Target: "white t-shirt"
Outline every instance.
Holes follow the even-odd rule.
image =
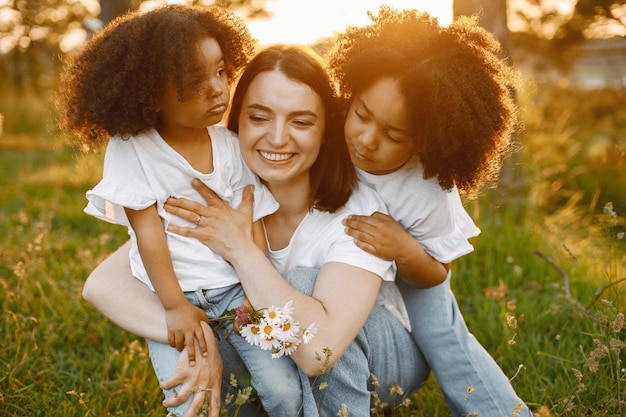
[[[381,277],[384,282],[394,280],[396,271],[393,263],[379,258],[364,251],[356,246],[353,238],[347,235],[342,220],[351,214],[369,215],[376,211],[386,212],[384,204],[378,195],[370,187],[360,184],[353,190],[351,197],[345,205],[334,213],[323,212],[315,209],[310,210],[300,223],[286,247],[279,250],[268,250],[268,257],[279,273],[284,273],[297,267],[321,268],[326,262],[340,262],[355,266],[373,273]]]
[[[123,139],[117,136],[110,139],[105,156],[103,179],[91,190],[86,195],[89,202],[85,209],[86,213],[110,222],[128,226],[132,244],[130,255],[132,274],[154,290],[142,262],[137,246],[135,233],[130,226],[123,207],[138,210],[144,209],[156,203],[165,231],[175,273],[183,291],[224,287],[239,282],[238,277],[231,265],[195,238],[181,236],[167,231],[168,223],[191,228],[195,225],[165,211],[162,206],[169,196],[182,197],[205,203],[204,199],[191,185],[192,178],[199,178],[231,206],[236,207],[240,204],[243,190],[247,184],[254,184],[254,219],[257,220],[276,211],[279,204],[244,163],[241,157],[238,139],[234,133],[221,126],[210,126],[208,131],[211,138],[214,170],[208,174],[197,171],[154,130],[143,132],[128,139]]]
[[[424,179],[422,166],[418,158],[414,156],[403,166],[395,172],[384,175],[373,175],[357,168],[357,173],[360,181],[375,189],[385,203],[390,215],[404,227],[422,246],[426,252],[441,263],[448,263],[474,250],[468,239],[481,233],[463,207],[457,189],[446,191],[442,189],[436,178]],[[381,288],[378,302],[390,310],[398,309],[402,317],[401,321],[409,330],[408,317],[402,298],[395,284]]]

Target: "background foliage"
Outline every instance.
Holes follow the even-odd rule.
[[[519,138],[519,151],[507,161],[500,185],[466,206],[483,232],[473,242],[476,251],[458,261],[454,267],[453,287],[470,329],[500,364],[522,398],[530,404],[537,416],[625,416],[626,372],[623,362],[625,335],[623,324],[626,298],[625,188],[626,118],[625,88],[589,90],[534,79],[529,73],[527,90],[520,96],[526,128]],[[52,27],[45,37],[25,42],[1,56],[0,133],[0,372],[0,416],[140,416],[163,415],[160,392],[150,365],[145,342],[119,329],[81,299],[81,287],[88,273],[127,238],[125,230],[83,215],[84,193],[101,178],[102,155],[73,153],[55,127],[55,114],[51,102],[58,68],[60,43],[55,43],[77,17],[89,12],[89,1],[22,1],[0,3],[1,12],[7,7],[33,10],[26,21]],[[433,377],[405,406],[400,395],[393,416],[450,416]],[[43,18],[33,11],[56,7],[61,14]],[[458,393],[466,397],[471,405],[471,393]],[[371,415],[384,415],[378,409]]]

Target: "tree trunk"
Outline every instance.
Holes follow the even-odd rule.
[[[101,13],[100,14],[100,19],[103,25],[105,25],[119,16],[129,11],[133,8],[133,0],[100,0]]]
[[[469,16],[474,15],[479,15],[479,22],[483,27],[491,32],[498,38],[506,55],[510,48],[509,32],[507,24],[507,13],[506,0],[453,0],[453,12],[454,18],[463,15]]]

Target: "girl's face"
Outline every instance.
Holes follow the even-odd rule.
[[[380,175],[391,173],[403,166],[418,149],[416,138],[411,132],[406,110],[406,101],[397,84],[396,80],[390,77],[382,77],[355,96],[348,113],[344,127],[344,133],[353,164],[359,168],[371,174]]]
[[[308,185],[310,168],[317,159],[323,140],[325,125],[325,110],[321,99],[317,93],[307,85],[288,78],[281,71],[266,71],[257,75],[250,84],[242,102],[241,112],[239,116],[239,138],[242,155],[245,162],[263,181],[271,189],[273,185],[288,185],[300,181]]]
[[[160,108],[160,128],[171,132],[173,129],[202,128],[219,123],[228,107],[229,95],[228,77],[224,69],[224,58],[218,42],[213,38],[205,38],[198,43],[199,61],[201,65],[197,72],[193,81],[197,88],[194,92],[187,97],[185,101],[179,101],[177,89],[173,82],[167,82],[164,95]]]

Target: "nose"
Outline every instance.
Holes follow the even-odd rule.
[[[205,87],[205,95],[210,98],[215,98],[221,96],[224,92],[224,84],[218,79],[212,78]]]
[[[274,119],[273,123],[266,136],[266,141],[275,148],[279,148],[283,146],[288,143],[290,139],[290,135],[287,127],[285,123],[281,122],[280,120]]]
[[[369,150],[376,150],[378,142],[377,137],[377,133],[375,129],[365,129],[360,132],[358,137],[358,141],[360,145]]]

